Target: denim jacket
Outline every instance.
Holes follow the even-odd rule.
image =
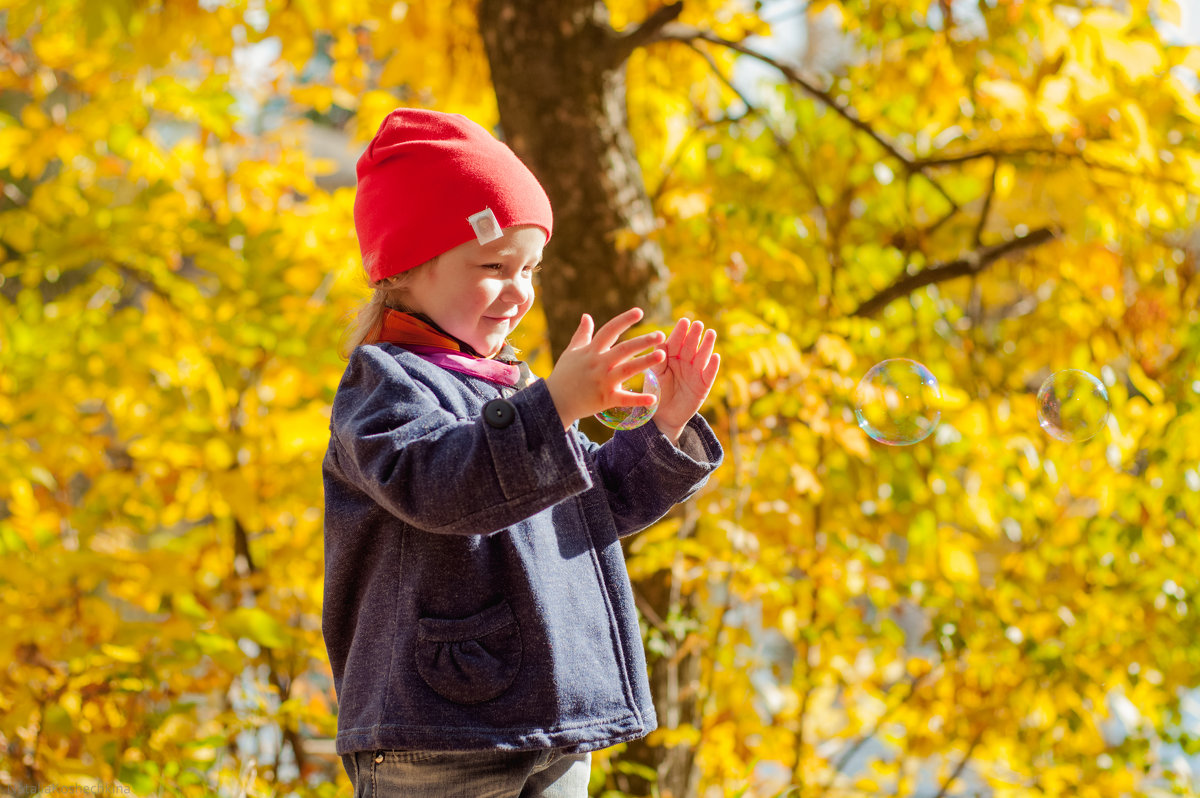
[[[323,467],[325,495],[325,574],[322,628],[339,699],[337,754],[380,749],[464,750],[558,748],[581,753],[645,735],[657,727],[634,601],[619,539],[651,524],[702,486],[724,457],[709,424],[696,414],[674,446],[651,422],[598,446],[573,427],[565,433],[545,383],[539,380],[517,391],[434,365],[399,347],[386,343],[355,349],[333,402],[330,443]]]

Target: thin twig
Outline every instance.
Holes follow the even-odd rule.
[[[982,236],[990,211],[993,200],[996,190],[996,179],[1000,163],[998,159],[994,159],[988,190],[984,200],[984,204],[981,210],[973,236],[973,243],[977,247],[982,245]]]
[[[771,135],[780,151],[786,158],[796,175],[812,193],[815,203],[820,205],[820,196],[812,177],[801,166],[790,147],[786,138],[772,123],[770,119],[737,88],[729,77],[723,73],[711,55],[691,42],[687,42],[688,46],[702,58],[704,59],[714,74],[726,87],[732,91],[747,108],[747,115],[753,115],[760,120]]]
[[[974,737],[959,763],[941,786],[934,798],[944,798],[952,783],[956,780],[972,757],[974,751],[979,744],[983,734],[982,728]]]

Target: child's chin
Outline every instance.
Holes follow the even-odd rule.
[[[479,342],[479,346],[475,346],[476,351],[481,353],[484,357],[489,358],[495,357],[503,349],[504,339],[493,340],[489,339]]]

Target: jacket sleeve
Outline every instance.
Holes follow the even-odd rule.
[[[633,430],[617,431],[611,439],[601,446],[593,442],[575,428],[575,436],[602,482],[620,536],[627,536],[647,527],[665,515],[674,505],[687,499],[700,489],[723,460],[723,449],[707,422],[697,413],[685,426],[676,447],[651,422]]]
[[[503,529],[592,486],[583,451],[576,439],[565,434],[545,384],[538,380],[509,399],[514,412],[505,426],[493,426],[482,415],[465,421],[443,408],[433,388],[412,378],[394,358],[377,347],[365,346],[354,351],[332,406],[331,431],[336,464],[343,477],[405,523],[431,532],[455,534],[487,534]]]

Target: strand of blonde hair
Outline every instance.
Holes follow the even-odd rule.
[[[376,343],[380,340],[384,317],[387,309],[410,310],[404,304],[405,286],[416,271],[433,262],[432,260],[404,272],[369,283],[372,293],[351,315],[351,319],[342,339],[339,351],[343,359],[348,359],[351,353],[359,346]]]

